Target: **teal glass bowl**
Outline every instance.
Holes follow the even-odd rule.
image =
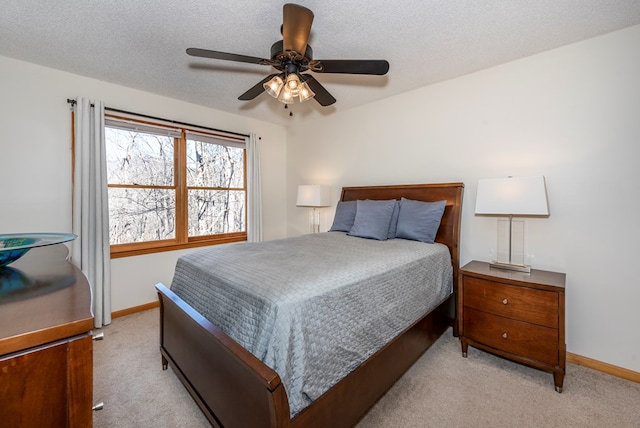
[[[28,252],[32,248],[57,244],[74,240],[78,237],[73,234],[45,233],[28,233],[26,234],[6,234],[0,235],[0,268],[1,268],[17,260]]]

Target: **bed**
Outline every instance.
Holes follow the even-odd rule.
[[[434,309],[404,327],[369,355],[365,353],[358,365],[349,369],[335,381],[330,380],[326,390],[321,389],[319,395],[311,397],[310,403],[300,404],[300,393],[295,389],[287,371],[271,369],[278,366],[267,357],[272,348],[263,346],[262,340],[245,339],[229,331],[228,326],[216,318],[178,287],[180,295],[162,284],[156,286],[160,300],[160,347],[164,369],[169,363],[212,425],[230,427],[274,427],[353,426],[377,400],[449,326],[455,327],[455,297],[459,266],[458,249],[463,183],[440,184],[352,187],[343,188],[340,201],[406,199],[429,202],[446,200],[446,206],[435,240],[448,254],[453,292],[438,300]],[[336,246],[334,240],[348,239],[335,231],[325,234],[296,238],[295,242],[311,240]],[[193,274],[178,262],[175,275],[186,275],[187,280],[196,282],[201,273]],[[314,355],[313,347],[304,351],[318,360],[331,360],[330,352],[323,348],[324,354]],[[400,281],[401,275],[396,272],[387,275],[381,282]],[[400,239],[387,241],[387,247],[405,245]],[[290,325],[301,326],[298,318],[291,318]],[[322,373],[306,377],[326,379],[327,375]],[[330,318],[320,318],[320,325],[327,323]],[[285,313],[281,306],[274,313]],[[264,271],[265,279],[272,273]],[[260,324],[256,330],[266,330]],[[376,247],[372,241],[367,247]],[[247,286],[247,290],[260,287]],[[216,319],[217,325],[209,320]]]

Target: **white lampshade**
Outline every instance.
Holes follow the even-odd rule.
[[[482,179],[478,181],[477,195],[475,213],[478,214],[501,215],[544,216],[549,214],[544,176],[534,176],[532,177],[514,177],[491,179]]]
[[[319,207],[326,207],[331,205],[331,190],[329,186],[319,185],[298,185],[298,190],[296,206]]]

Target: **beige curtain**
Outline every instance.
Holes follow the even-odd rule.
[[[111,323],[110,259],[108,198],[107,187],[104,127],[104,106],[102,102],[78,98],[75,105],[74,137],[73,218],[73,231],[78,237],[72,244],[72,261],[86,276],[90,285],[92,294],[92,309],[94,317],[94,326],[98,328]]]
[[[252,133],[246,138],[247,164],[247,184],[248,198],[247,217],[248,221],[247,230],[247,238],[248,242],[259,242],[263,239],[262,216],[262,208],[261,185],[260,173],[259,150],[256,134]]]

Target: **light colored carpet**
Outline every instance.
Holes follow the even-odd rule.
[[[640,428],[640,384],[613,377],[578,365],[568,364],[563,393],[554,392],[552,375],[493,356],[470,347],[468,359],[462,358],[459,342],[448,330],[379,401],[359,423],[357,428],[408,427],[631,427]],[[208,422],[171,369],[162,371],[159,349],[158,309],[116,319],[104,329],[105,339],[94,343],[94,402],[104,401],[104,409],[94,413],[94,426],[98,428],[127,427],[143,428],[150,427],[209,427]]]
[[[162,428],[187,428],[210,427],[210,425],[175,374],[171,369],[162,370],[161,358],[159,348],[159,310],[155,309],[112,320],[112,324],[102,329],[105,336],[104,340],[94,342],[94,402],[104,402],[104,409],[94,412],[94,427],[99,428]]]

